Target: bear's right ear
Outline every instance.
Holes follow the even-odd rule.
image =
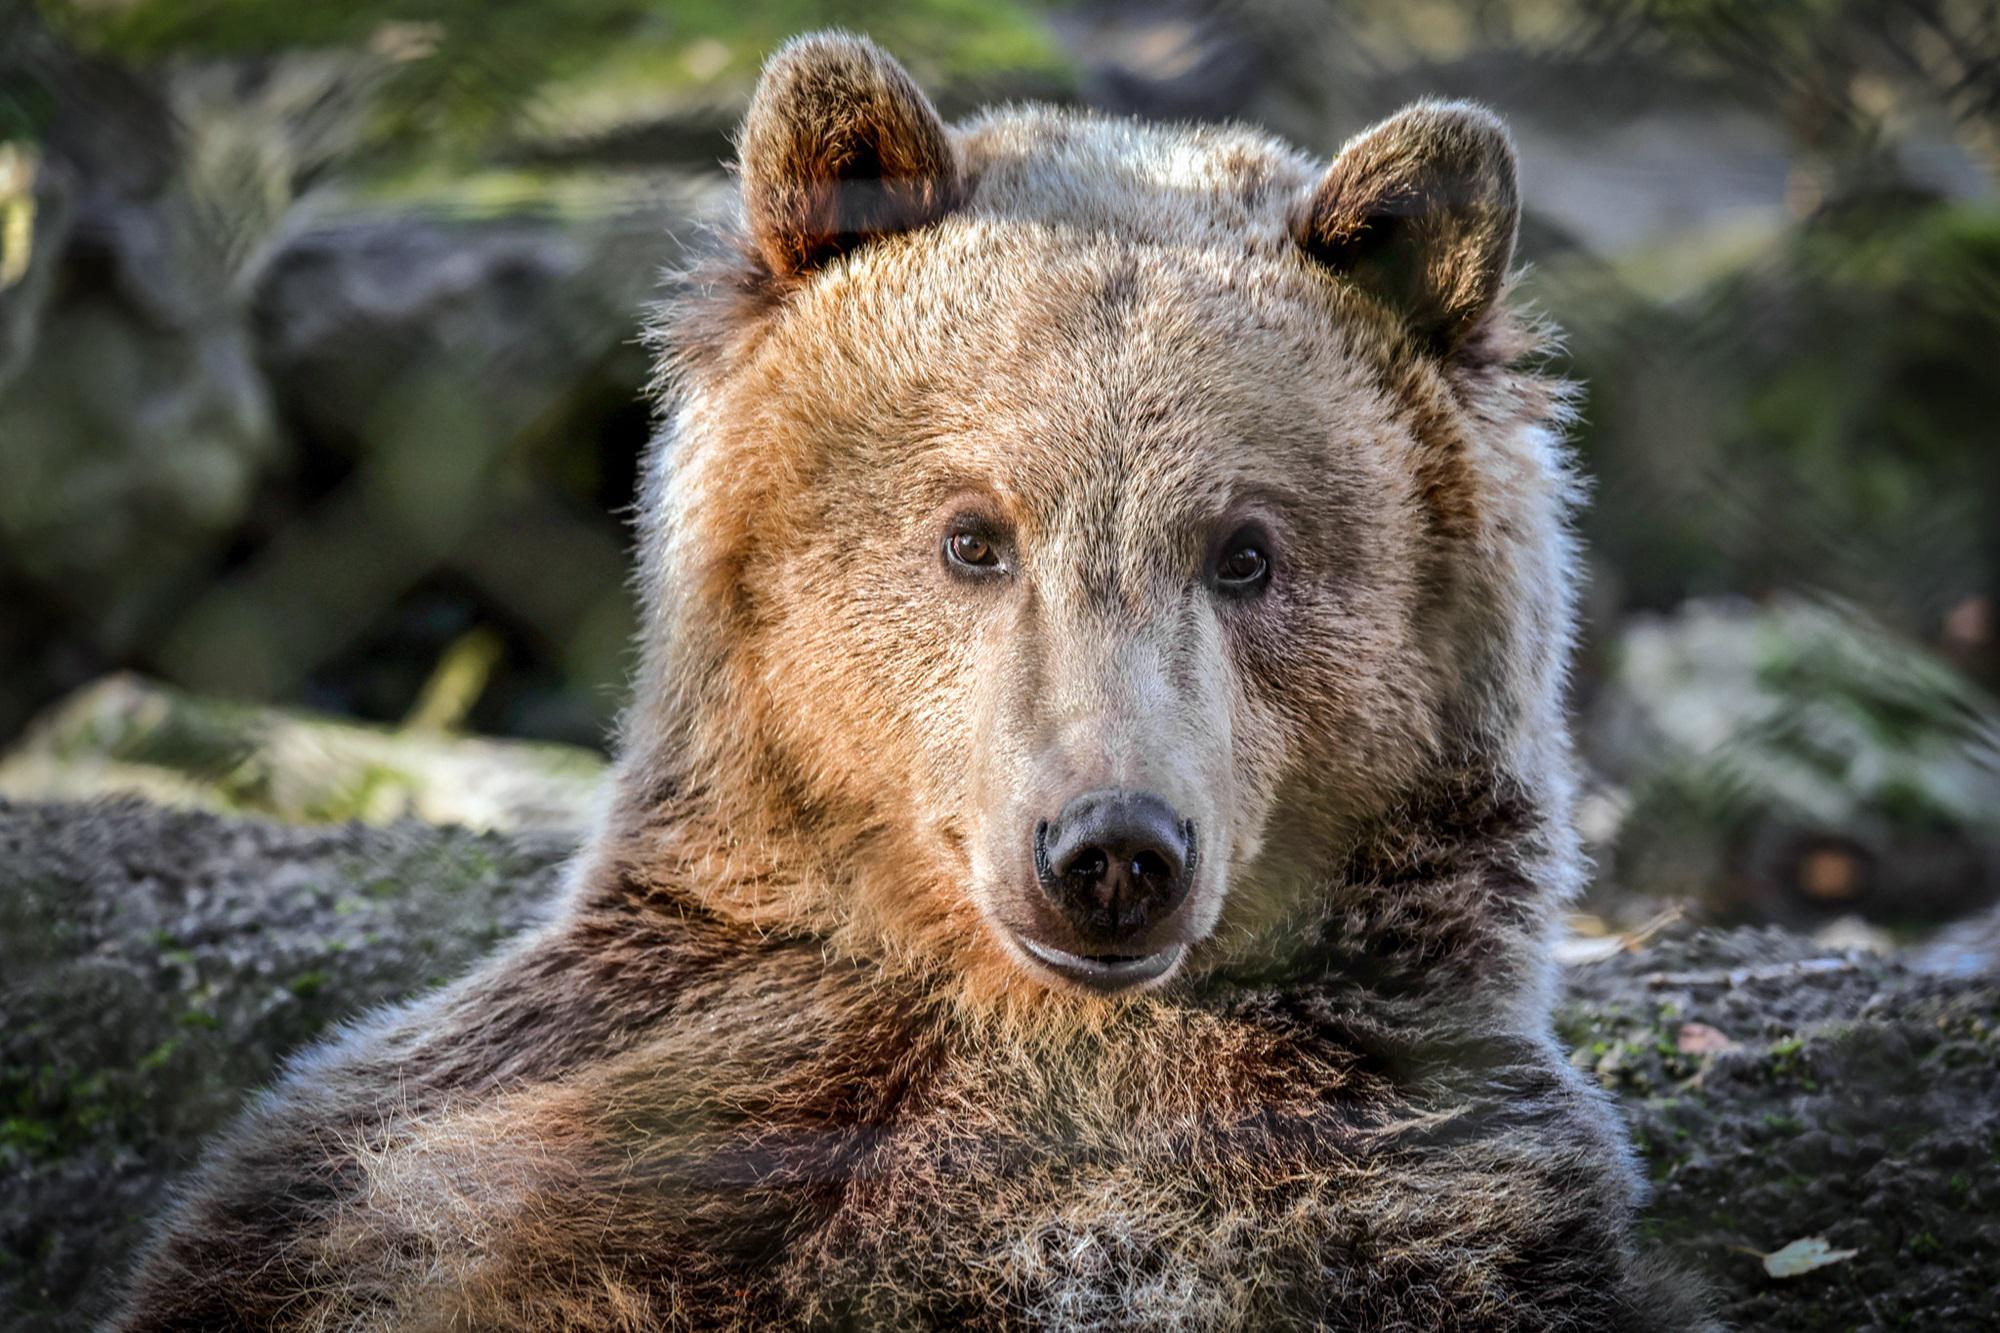
[[[1519,220],[1515,154],[1504,125],[1487,110],[1465,103],[1419,103],[1358,136],[1347,145],[1293,218],[1293,236],[1306,252],[1335,273],[1386,303],[1432,352],[1446,356],[1459,347],[1500,296],[1511,263]]]
[[[895,60],[866,39],[839,33],[822,33],[795,39],[772,57],[762,73],[744,125],[739,152],[745,214],[752,242],[774,274],[801,275],[871,238],[924,225],[948,211],[958,200],[958,172],[944,125],[930,101]]]

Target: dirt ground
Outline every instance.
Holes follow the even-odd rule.
[[[418,826],[309,828],[127,804],[0,806],[0,1325],[18,1330],[84,1328],[197,1147],[291,1051],[346,1016],[434,985],[537,917],[558,893],[563,844]],[[1676,1260],[1710,1278],[1723,1317],[1738,1329],[2000,1329],[2000,931],[1989,922],[1901,956],[1831,952],[1776,929],[1681,934],[1572,970],[1558,1026],[1575,1057],[1621,1099],[1656,1191],[1645,1229]],[[1853,1256],[1792,1278],[1769,1277],[1759,1256],[1814,1236]]]
[[[1686,1266],[1709,1276],[1726,1323],[1743,1330],[2000,1329],[2000,979],[1989,952],[1937,951],[1904,959],[1822,950],[1801,937],[1768,928],[1686,934],[1607,961],[1573,968],[1558,1026],[1578,1061],[1619,1095],[1656,1192],[1644,1230]],[[1758,1256],[1815,1236],[1853,1257],[1797,1276],[1773,1279]]]

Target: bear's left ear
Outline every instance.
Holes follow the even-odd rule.
[[[1347,145],[1293,218],[1293,235],[1306,252],[1333,271],[1388,303],[1430,350],[1445,356],[1456,350],[1499,297],[1511,262],[1519,218],[1514,149],[1501,121],[1485,110],[1465,103],[1419,103],[1356,137]]]
[[[786,277],[805,273],[873,237],[916,227],[936,219],[955,205],[959,188],[955,157],[939,114],[899,63],[868,40],[840,33],[819,33],[794,40],[768,61],[755,91],[741,137],[740,160],[745,215],[753,243],[773,272]]]

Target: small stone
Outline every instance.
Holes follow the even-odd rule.
[[[1701,1022],[1687,1022],[1680,1026],[1676,1039],[1676,1049],[1683,1054],[1702,1055],[1737,1049],[1739,1043],[1717,1028]]]

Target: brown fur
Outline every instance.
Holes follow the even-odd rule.
[[[1005,111],[947,132],[899,68],[866,43],[835,36],[794,43],[768,69],[743,136],[744,226],[660,323],[667,410],[641,519],[642,658],[611,813],[578,864],[565,914],[445,993],[368,1021],[299,1061],[212,1154],[141,1268],[121,1328],[1007,1327],[1686,1328],[1700,1321],[1687,1294],[1640,1262],[1628,1231],[1638,1188],[1617,1123],[1549,1036],[1549,931],[1578,874],[1560,693],[1575,584],[1559,387],[1522,366],[1536,338],[1497,301],[1515,230],[1511,149],[1492,118],[1467,107],[1425,106],[1369,133],[1328,169],[1245,129],[1164,129],[1047,110]],[[1065,792],[1099,782],[1152,787],[1201,819],[1204,869],[1163,938],[1185,954],[1152,990],[1100,998],[1039,973],[1013,941],[1037,923],[1023,830]],[[1195,575],[1216,532],[1250,513],[1275,533],[1280,575],[1260,601],[1223,605]],[[944,524],[974,512],[1017,561],[1005,583],[952,584],[938,561]]]

